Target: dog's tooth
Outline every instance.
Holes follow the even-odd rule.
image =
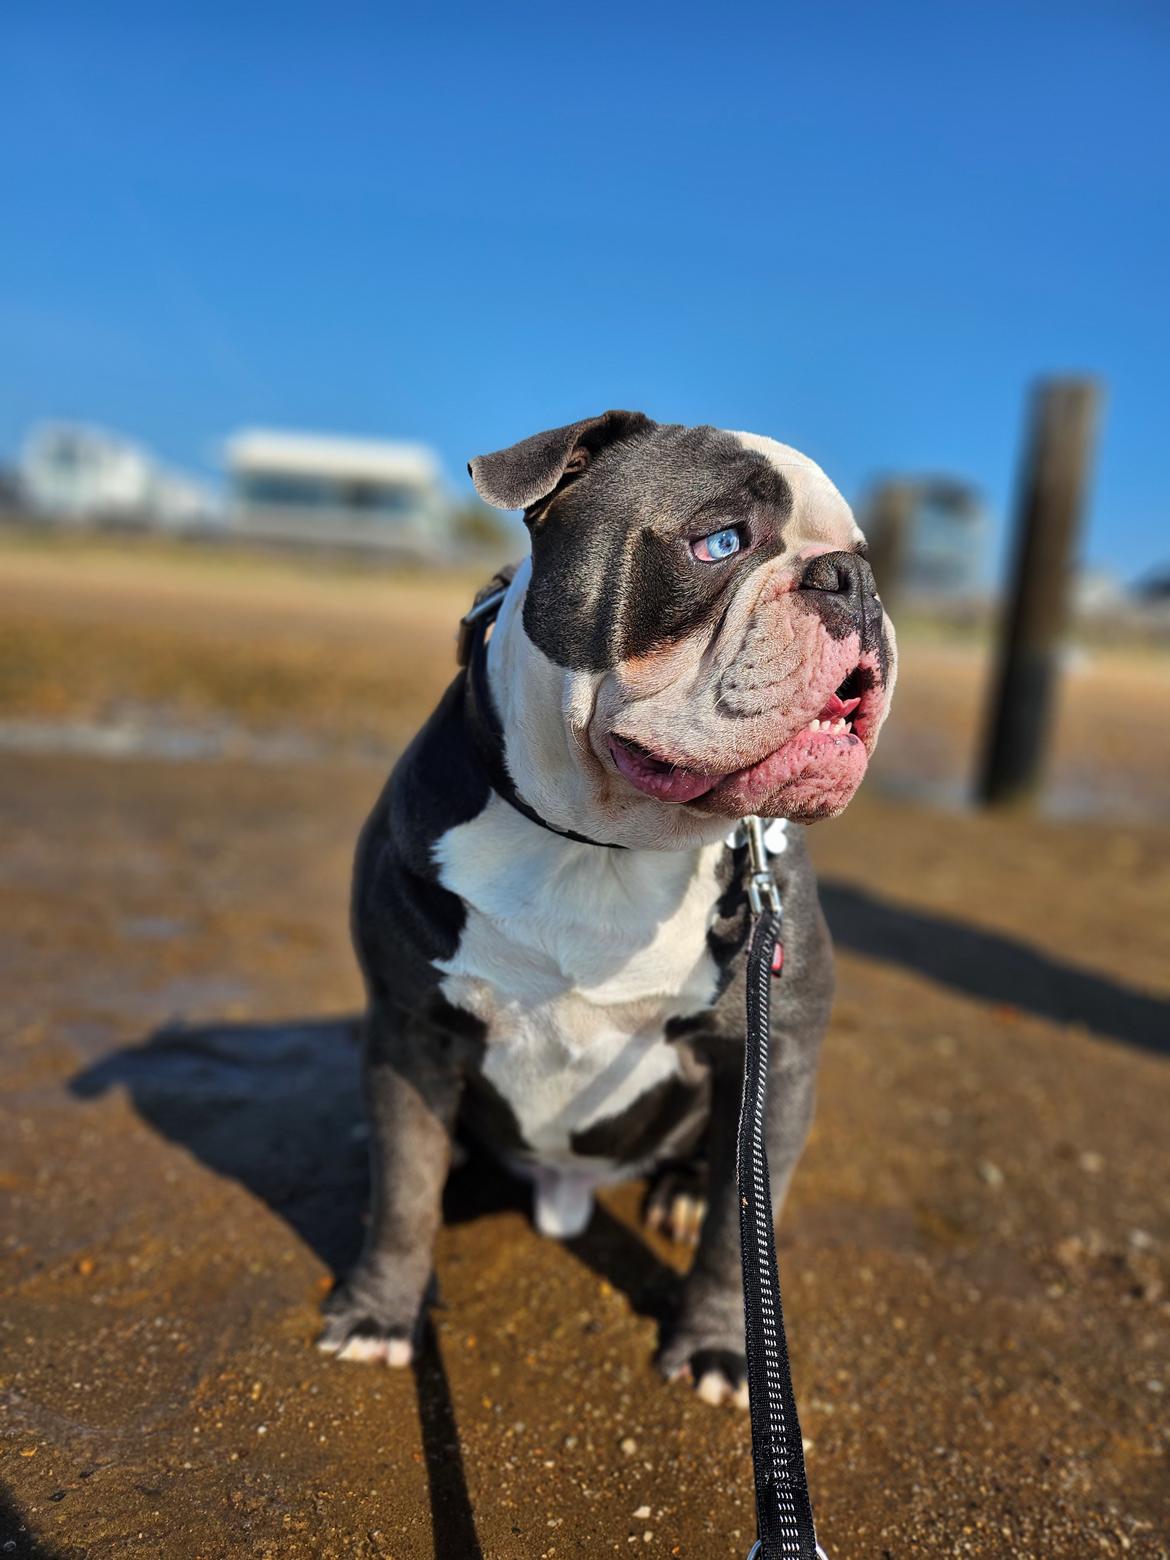
[[[822,728],[819,719],[813,719],[809,725],[809,730],[816,732]]]

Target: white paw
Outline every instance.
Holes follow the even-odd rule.
[[[748,1386],[746,1380],[734,1386],[720,1370],[709,1370],[701,1376],[696,1386],[696,1394],[702,1401],[716,1406],[731,1402],[736,1408],[746,1409],[749,1405]]]
[[[320,1351],[334,1357],[339,1361],[362,1363],[383,1363],[392,1368],[404,1368],[412,1362],[413,1350],[409,1341],[402,1338],[384,1338],[373,1336],[354,1335],[340,1342],[333,1340],[327,1334],[319,1340],[317,1346]]]

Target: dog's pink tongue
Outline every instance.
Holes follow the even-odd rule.
[[[619,770],[638,789],[660,800],[680,804],[689,802],[711,790],[721,777],[703,774],[697,771],[668,766],[632,751],[616,740],[610,740],[610,751]]]
[[[821,711],[818,718],[822,720],[834,720],[851,714],[861,703],[860,695],[843,701],[834,693]]]

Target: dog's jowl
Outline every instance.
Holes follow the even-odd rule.
[[[768,1138],[777,1213],[811,1121],[819,1048],[832,994],[831,954],[800,826],[839,813],[858,787],[886,713],[895,675],[895,647],[850,509],[819,467],[792,449],[761,436],[655,423],[639,413],[609,412],[472,461],[472,478],[487,501],[526,512],[532,555],[512,573],[493,625],[479,618],[466,666],[395,768],[358,844],[352,922],[368,991],[366,1078],[372,1137],[373,1210],[362,1260],[329,1300],[321,1347],[343,1359],[408,1363],[431,1276],[433,1246],[454,1133],[467,1133],[532,1185],[535,1222],[546,1235],[573,1236],[588,1223],[596,1186],[649,1174],[648,1218],[697,1247],[678,1319],[659,1356],[666,1374],[689,1374],[705,1398],[745,1398],[734,1151],[741,1078],[747,863],[734,823],[748,813],[789,820],[772,863],[787,907],[784,974],[773,999]]]

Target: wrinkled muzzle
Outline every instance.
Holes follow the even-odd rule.
[[[888,709],[896,665],[894,632],[882,609],[868,564],[856,553],[822,548],[763,568],[745,580],[708,634],[619,666],[599,692],[592,743],[622,782],[666,804],[690,806],[701,814],[732,818],[751,813],[807,821],[840,813],[860,784]]]

